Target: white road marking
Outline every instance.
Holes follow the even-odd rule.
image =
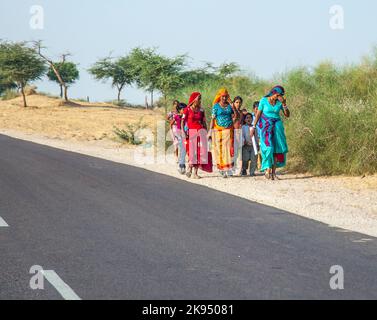
[[[54,270],[43,270],[41,271],[44,276],[55,288],[65,300],[81,300],[81,299],[64,281],[58,276]]]
[[[9,226],[1,216],[0,217],[0,227],[9,227]]]

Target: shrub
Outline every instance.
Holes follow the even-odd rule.
[[[19,94],[16,90],[12,89],[8,89],[4,91],[1,97],[3,101],[4,100],[10,100],[16,98],[20,96],[20,92]]]
[[[112,100],[108,102],[116,106],[121,107],[127,107],[128,105],[128,103],[123,99],[118,100],[120,101],[116,100]]]
[[[139,141],[136,136],[137,132],[142,129],[146,128],[146,124],[143,123],[143,118],[139,118],[141,119],[135,124],[127,124],[125,129],[121,129],[115,126],[114,127],[114,133],[122,140],[123,140],[132,145],[139,145],[143,143],[143,141]]]

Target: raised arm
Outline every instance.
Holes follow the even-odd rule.
[[[285,117],[289,118],[290,116],[290,111],[287,106],[283,106],[283,112],[285,116]]]
[[[279,99],[282,103],[282,109],[285,117],[289,118],[290,116],[290,112],[287,106],[285,97],[282,97]]]

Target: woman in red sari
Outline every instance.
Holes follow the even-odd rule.
[[[184,128],[184,124],[187,123],[188,135],[186,133],[187,142],[186,146],[189,159],[189,169],[186,174],[189,179],[192,175],[192,170],[194,167],[194,172],[193,179],[199,179],[198,172],[198,168],[202,165],[208,164],[207,129],[206,119],[204,110],[201,107],[201,94],[198,92],[193,92],[190,97],[187,107],[184,111],[182,118],[182,123],[181,128]]]

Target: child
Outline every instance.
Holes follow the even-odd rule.
[[[253,118],[251,113],[247,113],[245,117],[245,123],[242,127],[243,146],[242,149],[242,167],[241,176],[247,176],[247,171],[249,164],[250,160],[249,176],[255,176],[255,172],[257,164],[257,156],[255,153],[252,140],[253,137],[250,134],[250,130],[252,126],[252,120]],[[254,134],[255,141],[257,146],[257,134]]]
[[[175,134],[176,138],[178,141],[178,152],[179,156],[178,160],[179,166],[179,173],[183,175],[184,174],[186,173],[186,164],[185,166],[186,158],[186,145],[185,147],[186,137],[182,136],[181,123],[182,118],[184,110],[187,106],[186,104],[182,103],[180,103],[177,107],[177,112],[173,117],[176,124],[176,128],[177,130]]]
[[[234,136],[234,166],[232,170],[233,175],[237,175],[236,174],[240,175],[241,173],[242,161],[241,157],[242,149],[242,143],[241,145],[242,137],[242,107],[243,101],[242,97],[238,96],[234,98],[232,106],[234,112],[233,116]]]
[[[247,109],[245,108],[241,110],[241,126],[245,124],[245,117],[248,113]]]
[[[234,129],[241,129],[242,125],[241,121],[242,119],[242,107],[243,101],[242,97],[238,96],[234,98],[232,106],[233,108],[234,113],[233,116]]]
[[[259,170],[261,167],[261,155],[259,145],[260,130],[259,126],[257,126],[256,131],[256,138],[258,150],[257,163],[257,169]],[[252,123],[254,123],[254,120],[257,114],[259,105],[259,101],[255,101],[253,105],[253,114],[252,112],[253,118]]]
[[[174,116],[175,113],[176,115],[177,110],[176,112],[178,105],[179,107],[179,103],[180,104],[178,100],[174,100],[173,102],[173,106],[171,111],[168,113],[166,117],[168,121],[171,121],[173,116]]]
[[[170,131],[173,142],[174,148],[174,152],[176,160],[178,163],[179,143],[179,142],[177,138],[177,124],[174,118],[177,114],[178,107],[179,105],[179,101],[177,100],[176,99],[173,103],[173,110],[168,113],[166,117],[169,122],[170,127]]]

